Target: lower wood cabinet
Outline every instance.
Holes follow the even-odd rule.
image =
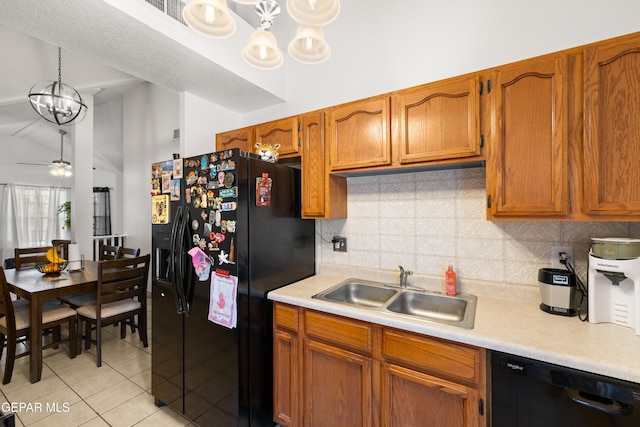
[[[483,349],[285,304],[275,303],[274,314],[274,420],[283,426],[439,426],[486,426],[485,404],[486,400],[486,355]]]

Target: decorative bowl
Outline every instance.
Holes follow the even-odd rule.
[[[47,276],[56,276],[60,274],[67,266],[67,262],[62,263],[52,263],[36,265],[35,267],[37,271],[46,275]]]

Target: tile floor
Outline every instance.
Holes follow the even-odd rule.
[[[191,422],[167,407],[157,408],[151,393],[151,346],[144,348],[137,334],[132,334],[128,329],[126,338],[121,340],[119,336],[119,328],[110,325],[103,328],[103,362],[100,368],[96,367],[95,345],[74,359],[69,359],[66,344],[56,349],[46,349],[43,354],[44,362],[42,380],[32,385],[29,380],[29,357],[24,357],[16,360],[12,380],[8,385],[0,385],[0,411],[15,413],[16,426],[42,427],[61,426],[69,427],[80,426],[90,427],[109,426],[119,427],[132,426],[140,427],[149,426],[157,427],[194,426]],[[0,360],[0,383],[4,370],[5,356]],[[12,403],[15,410],[10,409]],[[15,406],[22,404],[22,408]]]

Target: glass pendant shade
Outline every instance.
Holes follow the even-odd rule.
[[[54,161],[53,163],[54,165],[50,171],[50,175],[51,174],[58,177],[68,177],[72,175],[71,166],[69,162],[63,161]]]
[[[328,24],[335,20],[340,11],[340,5],[339,0],[287,0],[287,9],[292,18],[299,23],[308,25],[323,26]]]
[[[267,69],[273,69],[279,67],[283,62],[283,54],[279,51],[275,37],[268,31],[259,28],[251,36],[248,46],[244,49],[242,54],[244,59],[251,65],[258,68]]]
[[[321,27],[316,26],[300,25],[298,29],[295,37],[288,46],[288,52],[292,57],[301,62],[311,64],[319,63],[324,61],[330,56],[330,49],[324,38],[323,32]]]
[[[235,31],[236,25],[229,11],[225,0],[194,0],[184,6],[182,14],[184,20],[190,28],[206,36],[220,38],[230,37]]]

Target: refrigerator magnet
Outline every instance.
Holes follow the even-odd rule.
[[[180,179],[172,179],[170,182],[170,200],[172,201],[176,201],[180,200]]]
[[[208,280],[210,273],[211,268],[211,264],[207,255],[199,247],[195,247],[187,251],[192,258],[192,263],[195,271],[200,281],[204,281]]]
[[[169,224],[169,212],[168,205],[169,203],[167,195],[157,195],[152,197],[152,224]]]
[[[234,180],[235,179],[233,173],[229,172],[226,172],[224,176],[223,181],[224,187],[228,189],[232,187]]]
[[[270,206],[271,198],[272,179],[269,177],[268,173],[263,173],[261,176],[256,178],[256,206]]]

